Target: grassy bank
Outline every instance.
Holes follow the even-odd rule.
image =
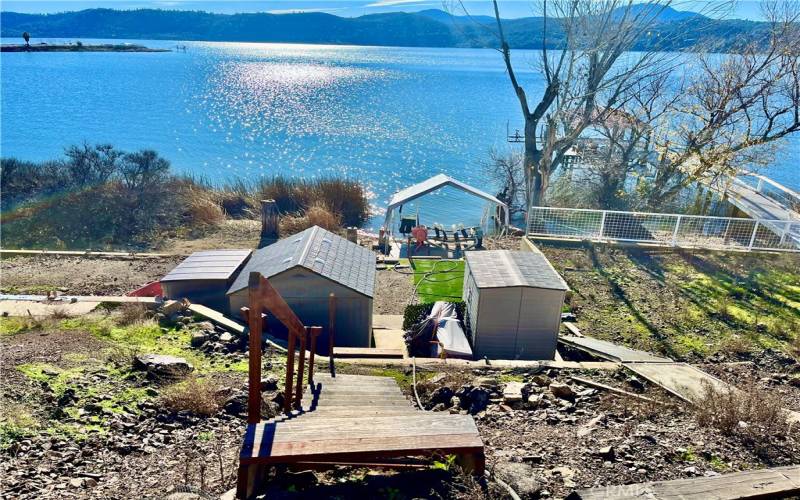
[[[107,145],[68,147],[63,159],[37,163],[8,158],[1,159],[3,246],[9,248],[92,249],[113,249],[156,248],[167,238],[190,238],[217,227],[227,219],[258,219],[261,199],[275,199],[283,217],[282,230],[290,234],[315,224],[334,230],[344,226],[360,226],[369,216],[369,206],[365,188],[356,181],[341,178],[295,179],[276,177],[250,182],[241,181],[221,186],[173,173],[169,162],[152,151],[124,152]]]
[[[791,255],[647,251],[606,246],[560,245],[537,243],[568,283],[573,292],[570,307],[577,315],[577,324],[585,334],[672,357],[687,360],[720,357],[727,359],[750,359],[768,348],[800,359],[800,275],[797,257]]]

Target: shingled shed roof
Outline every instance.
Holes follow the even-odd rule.
[[[247,287],[250,272],[257,271],[267,278],[298,266],[306,268],[318,274],[368,297],[373,297],[374,293],[376,273],[376,255],[370,250],[317,226],[313,227],[263,248],[256,250],[229,290],[228,295]]]
[[[206,251],[194,252],[159,281],[221,280],[229,280],[250,254],[250,250],[212,250]]]
[[[497,250],[493,251],[475,251],[467,252],[465,257],[478,288],[523,287],[529,287],[545,289],[568,290],[567,284],[552,266],[545,256],[539,253],[519,251]]]

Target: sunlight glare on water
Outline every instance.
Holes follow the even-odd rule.
[[[66,146],[83,142],[112,144],[124,150],[153,149],[171,161],[174,170],[218,183],[277,175],[312,177],[342,175],[361,181],[374,196],[374,205],[383,207],[393,192],[442,172],[494,194],[498,191],[486,178],[484,165],[492,148],[503,151],[520,146],[506,143],[506,131],[522,127],[519,106],[496,50],[371,47],[243,43],[185,42],[188,50],[163,53],[4,53],[0,59],[2,102],[2,155],[29,160],[46,160],[61,157]],[[531,51],[515,51],[520,79],[534,99],[543,82]],[[788,141],[770,176],[797,187],[790,167],[798,158],[799,137]],[[453,216],[463,216],[466,200],[445,200],[437,195],[429,202],[439,210],[450,210]],[[129,42],[172,49],[180,42],[146,40]]]

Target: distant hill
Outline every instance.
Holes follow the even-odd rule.
[[[434,9],[413,13],[385,13],[346,18],[324,13],[301,13],[281,14],[253,13],[228,15],[197,11],[88,9],[83,11],[47,14],[0,13],[0,37],[19,38],[25,30],[35,38],[59,37],[68,38],[112,38],[223,41],[374,45],[383,46],[472,47],[497,47],[496,37],[484,26],[495,21],[489,16],[453,16],[446,12]],[[731,48],[731,41],[740,36],[750,40],[764,38],[766,23],[735,20],[712,20],[695,13],[683,12],[669,8],[660,14],[658,24],[641,38],[634,49],[687,50],[700,41],[713,43],[715,50],[723,51]],[[542,17],[529,17],[502,21],[510,44],[513,48],[540,48],[542,44]],[[563,35],[552,25],[547,36],[547,47],[558,47]]]

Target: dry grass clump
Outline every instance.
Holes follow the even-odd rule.
[[[216,226],[222,223],[225,218],[225,213],[219,202],[218,198],[214,192],[187,181],[183,188],[181,196],[184,201],[184,214],[186,219],[192,222],[195,227],[203,228]]]
[[[724,340],[720,346],[720,351],[731,356],[742,358],[747,356],[753,351],[753,345],[751,341],[745,337],[735,335]]]
[[[50,318],[56,320],[67,319],[71,317],[67,310],[62,307],[55,307],[50,313]]]
[[[161,401],[167,409],[174,412],[187,411],[204,416],[212,416],[220,410],[224,402],[219,394],[220,387],[212,381],[206,378],[199,378],[192,376],[184,381],[170,386],[163,391]]]
[[[259,218],[261,200],[270,199],[275,201],[280,212],[287,218],[300,219],[316,206],[325,207],[328,212],[339,215],[339,225],[359,226],[369,218],[369,203],[365,189],[360,183],[346,179],[328,178],[308,180],[304,179],[292,179],[280,176],[264,179],[252,184],[239,180],[223,188],[216,193],[218,203],[230,218]],[[296,227],[303,224],[299,221],[295,221]]]
[[[118,312],[117,323],[122,326],[128,326],[142,323],[149,318],[148,312],[149,312],[146,306],[142,304],[132,303],[123,303],[117,308]]]
[[[315,203],[300,215],[296,216],[286,216],[281,219],[280,224],[280,228],[281,234],[287,235],[291,235],[316,225],[333,232],[339,231],[341,227],[341,217],[336,213],[330,210],[322,204]]]
[[[715,388],[709,384],[704,389],[704,394],[701,400],[697,401],[694,410],[696,420],[700,426],[717,428],[722,434],[740,438],[759,452],[768,451],[775,439],[785,437],[788,427],[787,417],[779,397],[752,384],[742,389],[725,390]]]

